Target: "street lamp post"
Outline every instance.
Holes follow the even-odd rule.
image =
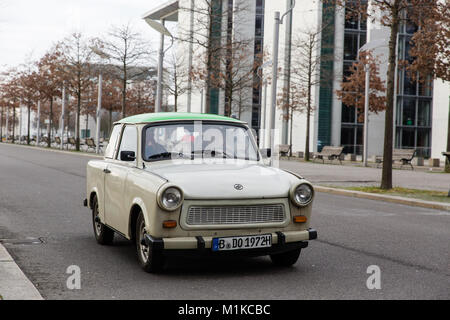
[[[96,115],[96,153],[99,154],[100,150],[100,139],[101,119],[102,97],[102,89],[103,75],[102,68],[100,65],[99,69],[98,88],[98,101]],[[110,59],[110,56],[97,47],[91,47],[92,51],[101,58],[104,59]]]
[[[368,167],[368,134],[369,110],[370,78],[370,66],[367,62],[367,64],[365,64],[365,98],[364,119],[364,142],[363,157],[363,161],[364,167]]]
[[[147,18],[145,18],[146,23],[155,30],[161,34],[159,54],[158,65],[157,95],[156,98],[155,111],[156,113],[161,112],[162,102],[162,91],[163,71],[164,56],[167,51],[173,46],[174,40],[173,36],[167,29],[164,25],[164,20],[160,23],[154,20]],[[166,36],[170,37],[172,42],[168,48],[164,50],[164,37]]]
[[[263,87],[263,100],[261,114],[260,135],[260,144],[263,148],[265,144],[266,117],[267,97],[267,86],[268,82],[266,78],[265,80],[263,69],[273,64],[272,60],[270,60],[261,65],[258,69],[257,76],[261,79]]]
[[[365,74],[365,94],[364,117],[364,130],[363,137],[364,141],[363,150],[363,164],[366,168],[368,165],[368,143],[369,109],[370,82],[370,66],[368,62],[364,64]],[[362,46],[358,51],[358,53],[371,50],[380,47],[385,46],[386,39],[378,39],[369,42]]]
[[[276,107],[276,103],[278,68],[278,62],[279,40],[279,32],[280,26],[283,22],[284,17],[288,14],[294,9],[295,5],[295,1],[294,1],[291,8],[280,17],[280,12],[278,11],[275,12],[275,17],[273,45],[273,52],[272,56],[273,60],[272,67],[272,84],[271,117],[271,139],[270,144],[273,155],[274,153],[274,144],[275,140],[274,133],[275,127]]]

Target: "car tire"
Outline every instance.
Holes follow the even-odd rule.
[[[102,245],[109,245],[113,243],[114,235],[114,231],[102,223],[101,222],[98,217],[99,216],[98,203],[97,197],[94,197],[92,201],[92,216],[94,233],[97,243],[101,244]]]
[[[301,249],[296,249],[294,250],[278,254],[270,255],[270,257],[272,261],[275,265],[285,267],[289,267],[293,265],[297,262],[301,252]]]
[[[146,234],[145,227],[145,221],[142,212],[140,212],[136,223],[136,237],[135,235],[136,243],[136,247],[138,259],[141,266],[146,272],[151,273],[157,273],[162,271],[165,263],[165,259],[162,253],[158,251],[152,250],[152,248],[144,244],[143,243],[144,235]]]

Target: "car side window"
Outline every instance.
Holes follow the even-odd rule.
[[[131,151],[135,152],[136,155],[137,151],[137,131],[134,125],[127,125],[124,130],[122,136],[120,144],[119,152],[117,157],[120,158],[120,153],[123,151]]]
[[[104,156],[106,157],[104,158],[108,158],[112,159],[114,157],[114,153],[117,142],[121,131],[122,125],[115,125],[110,136],[109,142],[105,150]]]

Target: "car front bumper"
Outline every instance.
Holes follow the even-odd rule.
[[[200,236],[194,237],[162,238],[154,238],[149,235],[145,235],[145,244],[149,246],[152,251],[161,251],[166,255],[230,255],[259,256],[280,253],[300,248],[307,248],[309,240],[317,239],[317,231],[313,229],[307,229],[309,230],[281,232],[272,233],[272,246],[268,248],[246,249],[227,251],[212,251],[212,247],[213,237],[204,237]]]

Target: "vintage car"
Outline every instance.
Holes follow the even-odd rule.
[[[97,242],[103,245],[112,244],[115,232],[135,243],[139,262],[148,273],[162,271],[167,255],[235,255],[254,256],[269,255],[275,264],[283,266],[292,266],[298,259],[301,249],[307,247],[309,241],[317,238],[317,232],[309,227],[314,190],[311,184],[296,174],[266,165],[271,150],[259,151],[254,136],[246,123],[236,119],[214,115],[187,113],[153,113],[129,117],[115,123],[103,159],[90,161],[87,166],[87,197],[83,203],[92,210],[93,229]]]

